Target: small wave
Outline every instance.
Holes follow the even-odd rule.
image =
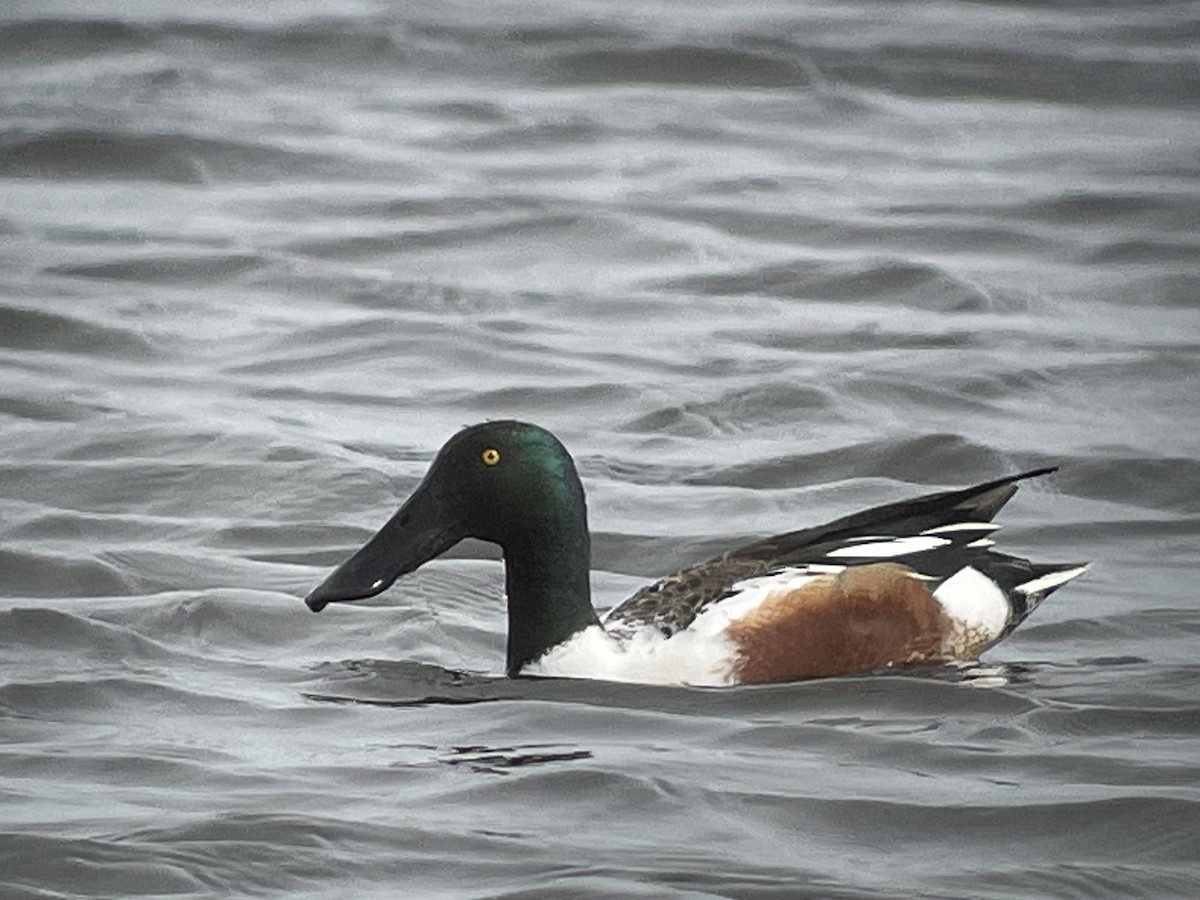
[[[641,48],[618,47],[562,53],[551,62],[549,79],[558,85],[564,82],[580,84],[629,83],[756,88],[792,88],[807,85],[808,77],[805,67],[795,61],[731,47],[680,44]]]
[[[564,745],[535,743],[509,746],[469,745],[454,747],[438,759],[442,764],[452,767],[466,767],[473,772],[504,775],[515,769],[592,759],[595,755],[590,750]]]
[[[1097,36],[1115,47],[1130,44],[1158,48],[1175,47],[1192,50],[1200,43],[1200,18],[1189,8],[1173,8],[1169,5],[1156,10],[1157,15],[1125,19],[1109,24],[1101,23],[1097,29]],[[1147,7],[1138,8],[1139,13],[1148,12]]]
[[[1020,862],[1007,866],[997,865],[995,870],[938,878],[949,896],[965,896],[1003,900],[1014,897],[1056,897],[1083,900],[1099,897],[1186,897],[1195,892],[1194,874],[1179,866],[1174,873],[1166,867],[1149,867],[1129,863],[1131,852],[1114,854],[1114,861],[1069,862],[1059,859],[1036,865]]]
[[[522,696],[521,684],[505,678],[488,677],[414,661],[392,661],[365,659],[321,664],[314,669],[319,680],[303,694],[307,699],[321,703],[340,703],[387,707],[453,706],[518,699]]]
[[[1175,265],[1193,266],[1200,257],[1200,244],[1183,240],[1155,239],[1148,238],[1140,240],[1129,240],[1112,242],[1088,254],[1087,261],[1104,264]]]
[[[405,50],[397,41],[400,32],[381,21],[370,17],[350,18],[327,17],[308,21],[270,26],[250,26],[208,22],[167,24],[162,27],[162,37],[167,40],[179,37],[202,44],[217,56],[296,61],[335,68],[352,59],[357,67],[401,68],[405,61]]]
[[[591,17],[583,18],[569,18],[562,22],[547,21],[534,24],[494,27],[486,25],[443,25],[423,24],[414,29],[425,35],[441,37],[453,36],[456,40],[470,47],[500,42],[511,42],[526,46],[544,48],[602,42],[615,43],[629,42],[637,38],[638,31],[628,23],[619,24]]]
[[[1113,301],[1125,304],[1130,296],[1139,297],[1150,305],[1190,310],[1194,309],[1200,294],[1200,273],[1192,272],[1168,272],[1160,274],[1150,274],[1143,277],[1132,276],[1123,282],[1111,284],[1106,292],[1098,292],[1102,299],[1106,293]]]
[[[368,65],[394,67],[403,64],[404,54],[394,39],[395,31],[382,22],[367,18],[349,19],[325,18],[318,20],[266,26],[230,24],[198,21],[149,21],[136,23],[125,20],[94,18],[46,18],[8,23],[0,27],[0,47],[6,55],[13,54],[43,62],[55,60],[74,61],[83,56],[169,49],[177,51],[180,44],[189,45],[194,53],[225,59],[294,61],[334,66],[352,58],[357,66]]]
[[[603,383],[549,387],[529,385],[525,386],[516,385],[500,389],[462,396],[455,405],[468,409],[489,412],[498,409],[506,410],[510,414],[533,414],[544,415],[553,410],[571,410],[592,405],[620,404],[633,398],[638,393],[623,384]]]
[[[137,331],[95,324],[80,318],[11,306],[0,306],[0,347],[18,350],[52,351],[85,355],[95,354],[130,359],[141,359],[158,356],[158,351],[152,342]]]
[[[457,248],[474,244],[483,244],[518,236],[523,240],[531,239],[536,232],[552,234],[569,229],[580,221],[578,216],[555,216],[511,217],[504,221],[475,225],[463,225],[451,227],[403,230],[381,235],[374,229],[371,234],[348,237],[335,237],[297,242],[286,249],[292,252],[319,258],[353,259],[378,257],[383,254],[422,251],[440,248]]]
[[[86,179],[101,178],[181,184],[203,184],[215,178],[226,180],[272,181],[296,176],[333,173],[342,165],[332,157],[259,144],[203,138],[185,134],[144,134],[71,128],[63,128],[41,133],[18,130],[0,134],[0,176],[50,179],[75,178]]]
[[[422,111],[441,118],[488,124],[510,123],[513,117],[505,108],[497,104],[485,101],[470,100],[472,101],[448,101],[433,103],[418,108]]]
[[[198,159],[188,151],[187,142],[169,138],[144,137],[126,134],[76,130],[60,130],[47,134],[8,133],[0,136],[0,175],[7,177],[58,178],[76,178],[87,179],[104,177],[183,184],[200,184],[205,180],[203,167]]]
[[[0,611],[0,645],[8,648],[10,652],[31,652],[35,649],[43,656],[48,653],[72,653],[76,659],[93,658],[104,660],[160,660],[173,654],[157,643],[122,626],[57,609],[41,608],[15,608]]]
[[[527,150],[548,150],[565,145],[599,143],[607,137],[607,130],[596,122],[581,116],[571,116],[552,120],[509,125],[482,134],[466,136],[450,141],[439,137],[436,142],[437,147],[450,147],[457,150],[475,152],[493,152],[497,151],[516,152]]]
[[[210,881],[195,871],[194,865],[180,865],[178,860],[167,859],[156,846],[138,847],[114,839],[7,831],[0,834],[0,865],[4,873],[6,891],[15,891],[8,896],[35,898],[51,896],[128,896],[132,891],[129,885],[137,884],[136,892],[167,896],[200,896],[213,888]],[[26,886],[30,887],[28,893],[15,893]]]
[[[341,366],[360,368],[374,362],[390,364],[409,355],[419,356],[440,345],[451,358],[460,358],[464,353],[464,347],[456,347],[446,329],[436,323],[402,321],[395,319],[374,318],[343,326],[322,327],[302,331],[288,337],[277,346],[260,353],[251,363],[239,359],[225,368],[233,375],[280,376],[310,372],[323,366],[331,370]],[[329,399],[345,399],[339,392],[296,392],[294,396],[310,399],[322,395]],[[396,397],[386,397],[384,403],[395,402]],[[273,396],[284,397],[289,389],[283,387],[284,393]],[[459,336],[459,345],[466,342]]]
[[[47,274],[73,277],[151,283],[213,283],[231,279],[262,267],[266,264],[262,256],[255,254],[221,254],[203,255],[184,255],[141,257],[128,260],[65,265],[50,267],[45,270]]]
[[[1077,36],[1072,35],[1070,54],[1048,46],[1037,49],[972,44],[968,39],[940,44],[924,40],[912,44],[884,43],[872,47],[869,54],[832,47],[812,47],[811,57],[825,78],[850,85],[918,97],[963,99],[969,97],[1039,101],[1082,106],[1185,106],[1200,88],[1200,77],[1193,62],[1186,58],[1170,58],[1158,54],[1141,59],[1119,58],[1101,44],[1092,45],[1096,53],[1079,52]]]
[[[149,676],[127,677],[77,677],[63,676],[53,680],[8,682],[0,686],[0,709],[14,716],[40,718],[50,711],[58,718],[94,718],[101,721],[110,721],[111,710],[119,706],[137,709],[142,716],[155,708],[177,714],[184,710],[197,714],[226,714],[237,713],[252,716],[259,705],[243,700],[217,696],[159,683]]]
[[[1052,735],[1064,740],[1094,734],[1137,734],[1146,739],[1186,740],[1195,735],[1196,713],[1194,707],[1185,706],[1163,709],[1138,707],[1124,699],[1121,705],[1099,705],[1044,709],[1030,714],[1028,725],[1036,730],[1039,735]],[[1123,785],[1174,785],[1185,779],[1191,766],[1174,766],[1164,759],[1151,769],[1139,771],[1135,765],[1125,766],[1118,760],[1101,758],[1090,764],[1080,757],[1048,760],[1050,768],[1064,768],[1069,766],[1080,780],[1091,778]],[[1190,681],[1196,685],[1194,674]]]
[[[110,53],[132,53],[146,50],[153,46],[155,38],[155,28],[122,20],[98,18],[75,19],[46,17],[38,19],[0,24],[0,52],[7,61],[33,61],[43,63],[54,60],[75,61],[90,55]]]
[[[638,433],[663,434],[691,437],[705,437],[721,434],[731,434],[759,427],[809,421],[818,417],[825,421],[836,416],[836,404],[828,391],[818,388],[779,383],[766,383],[723,393],[717,400],[688,402],[642,414],[622,425],[621,430]]]
[[[100,415],[115,412],[112,407],[95,404],[83,403],[57,396],[32,398],[26,397],[0,396],[0,415],[35,422],[82,422]]]
[[[536,195],[492,194],[473,196],[466,194],[450,194],[433,197],[411,196],[384,199],[330,198],[307,196],[264,200],[256,204],[256,209],[264,209],[293,222],[327,222],[331,219],[344,220],[361,219],[376,225],[382,221],[426,219],[442,223],[454,217],[474,217],[483,215],[550,214],[562,205],[557,201]]]
[[[1109,454],[1103,458],[1085,457],[1063,458],[1063,467],[1056,479],[1060,487],[1078,495],[1132,506],[1190,514],[1200,514],[1200,460],[1188,457],[1151,458]]]
[[[1089,191],[1070,191],[1054,196],[1008,207],[997,207],[991,211],[998,215],[1009,215],[1056,224],[1078,225],[1093,227],[1102,222],[1142,222],[1156,224],[1190,215],[1189,205],[1182,198],[1150,193],[1124,193]]]
[[[762,489],[785,488],[809,482],[809,473],[819,472],[823,481],[871,477],[885,477],[919,484],[924,483],[931,471],[936,471],[940,480],[979,480],[981,473],[1005,471],[1008,466],[995,449],[958,434],[932,434],[915,437],[865,442],[832,450],[777,456],[767,460],[726,466],[684,476],[681,483]]]
[[[794,330],[784,331],[778,328],[726,329],[715,333],[717,337],[756,347],[785,351],[843,355],[868,353],[881,350],[963,350],[980,347],[986,340],[979,330],[941,328],[940,330],[916,331],[882,329],[873,323],[848,329],[830,331],[808,330]]]
[[[825,299],[839,301],[874,301],[884,299],[916,308],[944,312],[971,312],[992,309],[995,304],[993,298],[978,287],[955,277],[947,271],[931,264],[896,260],[865,262],[842,262],[806,259],[784,264],[775,264],[735,273],[689,276],[661,284],[664,289],[691,291],[712,295],[735,295],[754,294],[791,299]]]
[[[30,551],[0,548],[0,568],[4,573],[5,590],[10,596],[34,598],[101,596],[113,596],[128,593],[130,588],[126,578],[116,567],[95,559],[75,558],[60,558]]]
[[[79,896],[128,896],[134,892],[168,896],[204,897],[216,894],[231,896],[284,892],[292,896],[303,895],[315,872],[344,870],[346,878],[355,879],[362,862],[354,854],[378,852],[382,864],[385,848],[393,859],[398,848],[431,848],[440,841],[447,859],[478,851],[479,840],[441,835],[438,831],[383,824],[344,821],[319,815],[235,812],[216,814],[193,813],[180,822],[179,810],[160,798],[162,825],[131,827],[93,837],[66,836],[11,832],[0,833],[0,861],[7,884],[37,886],[32,896],[45,897],[48,891]],[[405,869],[383,863],[388,875],[380,880],[392,886],[404,879]],[[428,858],[412,849],[401,853],[405,865]],[[181,789],[198,778],[181,779]],[[114,812],[115,823],[125,822]]]

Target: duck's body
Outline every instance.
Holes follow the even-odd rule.
[[[719,685],[795,680],[910,665],[971,661],[1015,628],[1050,592],[1085,571],[1086,564],[1038,564],[992,551],[992,518],[1015,492],[1017,481],[1052,471],[1039,469],[961,490],[938,493],[861,512],[815,528],[775,536],[732,551],[643,588],[600,620],[591,605],[588,574],[590,559],[584,494],[569,453],[548,431],[522,422],[492,422],[466,429],[447,442],[419,488],[385,527],[308,596],[307,603],[316,612],[328,603],[372,596],[468,535],[496,542],[504,549],[509,615],[507,674],[547,675],[637,682]]]

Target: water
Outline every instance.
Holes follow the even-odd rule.
[[[1200,355],[1200,16],[1194,3],[788,4],[413,3],[74,3],[9,2],[0,22],[0,856],[3,897],[860,897],[1193,896],[1200,871],[1200,609],[1193,576],[1200,561]],[[740,542],[915,493],[1054,463],[1060,473],[1023,489],[1004,514],[1004,547],[1042,559],[1096,561],[972,672],[846,679],[726,691],[503,679],[503,610],[495,549],[470,542],[373,601],[312,616],[298,599],[396,508],[442,442],[462,424],[511,415],[551,427],[576,455],[590,496],[597,604],[610,606],[652,577]]]

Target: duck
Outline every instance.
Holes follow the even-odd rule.
[[[331,604],[373,597],[468,536],[497,544],[502,549],[507,613],[506,676],[543,676],[657,684],[720,686],[794,681],[910,668],[968,664],[1009,634],[1053,592],[1087,570],[1089,563],[1036,563],[994,550],[995,516],[1025,480],[1050,474],[1056,467],[1038,468],[961,489],[932,493],[851,514],[828,523],[762,539],[685,568],[644,587],[601,617],[591,603],[590,540],[585,492],[571,454],[549,430],[529,423],[504,419],[465,427],[446,442],[411,495],[378,531],[306,596],[305,603],[315,613]]]

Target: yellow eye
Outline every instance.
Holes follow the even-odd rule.
[[[481,459],[484,464],[488,466],[494,466],[500,462],[500,453],[494,448],[489,447],[483,450],[481,454]]]

